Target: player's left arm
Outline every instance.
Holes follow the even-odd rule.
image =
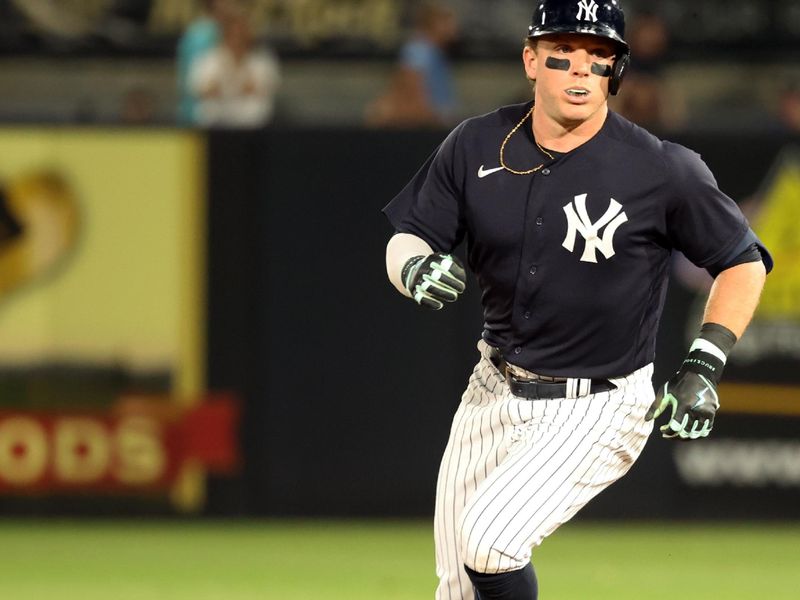
[[[718,275],[713,283],[705,309],[703,323],[717,323],[726,327],[738,338],[743,334],[757,307],[766,279],[766,269],[762,260],[735,265],[723,271]]]
[[[729,266],[718,274],[711,289],[705,310],[702,327],[679,371],[659,389],[654,402],[646,415],[647,420],[655,418],[671,408],[669,422],[660,428],[664,438],[695,439],[708,436],[713,426],[715,413],[719,407],[717,388],[727,357],[737,340],[743,334],[755,311],[764,285],[767,271],[761,259]]]

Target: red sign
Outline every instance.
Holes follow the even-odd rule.
[[[64,412],[0,411],[0,492],[29,493],[45,492],[96,491],[126,492],[167,490],[172,486],[187,461],[192,461],[215,473],[225,473],[235,469],[238,459],[236,428],[239,416],[238,404],[229,396],[215,396],[196,406],[182,408],[162,399],[127,397],[107,411]]]

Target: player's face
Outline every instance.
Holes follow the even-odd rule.
[[[614,42],[597,36],[578,34],[560,34],[539,37],[535,49],[526,46],[523,56],[527,76],[536,81],[536,101],[537,111],[544,111],[552,119],[563,125],[573,125],[595,118],[605,119],[609,77],[597,74],[613,64],[616,50]]]

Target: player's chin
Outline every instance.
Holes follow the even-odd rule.
[[[597,108],[591,104],[587,103],[583,104],[575,104],[567,103],[561,107],[562,116],[564,121],[574,123],[579,123],[588,119],[596,112]]]
[[[575,98],[566,96],[560,104],[562,113],[571,120],[585,120],[597,112],[602,104],[602,98],[600,92],[595,92],[585,97]]]

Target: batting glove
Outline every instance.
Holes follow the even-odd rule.
[[[664,438],[696,439],[708,436],[712,429],[716,412],[720,406],[717,391],[717,386],[728,355],[736,340],[736,336],[728,329],[718,324],[706,323],[702,328],[699,336],[694,342],[679,371],[659,390],[653,403],[646,414],[646,421],[656,418],[669,409],[669,422],[659,428]]]
[[[444,302],[454,302],[465,289],[466,275],[464,268],[458,258],[449,254],[437,252],[426,256],[416,256],[409,259],[403,267],[401,276],[404,286],[419,305],[434,310],[439,310],[444,306]]]
[[[669,408],[671,412],[669,422],[661,427],[662,437],[667,438],[695,439],[708,436],[713,427],[714,417],[719,407],[719,402],[715,384],[702,375],[696,373],[680,371],[658,391],[655,401],[648,411],[647,420],[658,417]]]

